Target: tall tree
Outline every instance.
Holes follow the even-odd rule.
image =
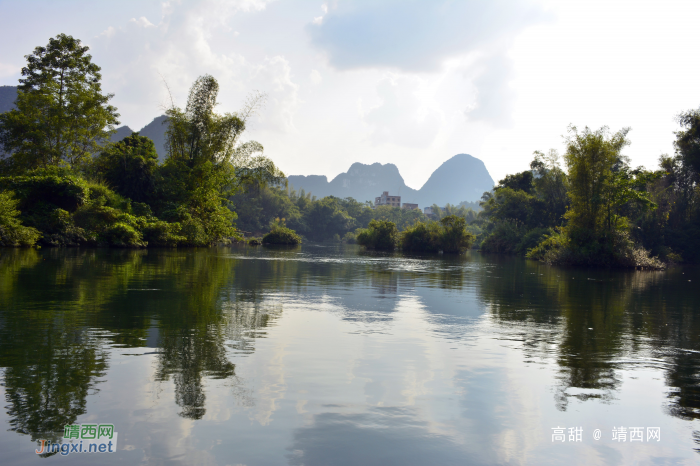
[[[674,144],[678,155],[686,166],[692,170],[697,178],[700,174],[700,108],[696,110],[692,110],[679,114],[677,118],[678,122],[685,129],[675,133],[677,138]],[[700,183],[700,180],[695,181]]]
[[[119,122],[116,108],[108,104],[113,94],[102,94],[100,67],[93,63],[88,47],[82,45],[80,40],[64,34],[59,34],[44,47],[36,47],[33,53],[26,56],[27,64],[22,70],[22,77],[19,82],[15,109],[0,115],[0,142],[6,152],[12,154],[12,162],[19,169],[28,169],[63,164],[73,167],[82,163],[100,149],[100,144],[106,140]]]
[[[235,234],[232,225],[235,215],[228,208],[228,197],[241,187],[279,182],[284,179],[284,174],[268,159],[261,155],[263,148],[261,144],[253,141],[242,143],[238,141],[245,130],[246,120],[256,113],[264,101],[264,95],[257,94],[247,102],[242,111],[235,113],[219,114],[215,112],[219,87],[215,78],[207,74],[197,79],[191,88],[187,104],[184,110],[173,105],[167,111],[169,126],[166,135],[166,148],[168,153],[163,170],[166,180],[164,197],[169,201],[160,210],[165,218],[182,222],[190,243],[202,244]]]
[[[570,188],[568,193],[571,201],[571,208],[566,214],[571,228],[595,234],[601,233],[603,228],[608,230],[614,228],[611,224],[611,211],[620,198],[620,177],[616,176],[615,168],[621,157],[621,150],[630,143],[626,136],[630,128],[625,128],[610,136],[606,126],[594,131],[586,127],[580,134],[575,126],[571,126],[566,141],[567,150],[564,157],[568,170]]]

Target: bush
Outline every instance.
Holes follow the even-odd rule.
[[[514,221],[509,221],[505,220],[497,223],[493,230],[481,243],[480,248],[482,252],[512,254],[516,253],[518,245],[524,234],[523,229]]]
[[[419,222],[408,228],[401,233],[399,242],[401,249],[406,251],[427,252],[438,252],[440,249],[440,238],[441,234],[438,222]]]
[[[143,241],[142,234],[129,224],[123,222],[119,222],[109,226],[106,230],[103,236],[111,246],[122,247],[145,247],[146,245]]]
[[[19,201],[18,208],[22,213],[40,203],[47,203],[67,211],[72,212],[89,200],[90,190],[87,183],[83,179],[60,170],[35,170],[24,176],[16,176],[0,178],[0,189],[13,191]]]
[[[123,196],[139,202],[146,202],[151,199],[155,187],[156,171],[158,164],[158,156],[153,141],[146,137],[134,133],[120,141],[106,146],[99,155],[94,158],[90,170],[102,177],[118,192]]]
[[[356,232],[348,232],[343,236],[342,241],[343,242],[347,244],[357,244],[357,236]]]
[[[262,238],[262,244],[274,244],[295,245],[301,243],[301,237],[292,230],[286,227],[282,226],[274,226],[271,231]]]
[[[150,220],[142,227],[143,237],[148,246],[174,247],[187,241],[186,237],[178,234],[181,230],[181,226],[178,222],[170,223],[160,220]]]
[[[23,226],[18,218],[20,213],[16,208],[18,203],[12,192],[0,192],[0,246],[33,246],[42,235],[34,228]]]
[[[398,231],[395,223],[387,220],[370,220],[368,228],[359,230],[356,238],[357,243],[369,249],[386,250],[394,250],[398,241]]]
[[[257,246],[262,245],[262,243],[261,239],[257,238],[252,238],[248,241],[248,245],[253,246]]]
[[[440,222],[417,222],[402,233],[400,239],[401,248],[408,251],[429,252],[459,253],[470,248],[477,237],[466,229],[466,220],[462,217],[451,215],[440,220]]]
[[[640,247],[636,247],[630,237],[628,232],[619,230],[611,232],[604,236],[592,237],[588,231],[577,230],[573,235],[569,229],[564,228],[557,232],[545,236],[544,240],[538,245],[527,253],[528,258],[540,260],[549,264],[576,265],[648,269],[662,269],[666,266],[657,258],[649,256],[649,252]]]
[[[118,194],[102,183],[90,181],[86,183],[89,190],[88,200],[87,202],[94,205],[105,206],[121,210],[127,212],[131,212],[131,201]]]
[[[459,253],[471,248],[476,236],[466,230],[466,219],[454,215],[450,215],[440,220],[442,228],[440,243],[441,250],[445,253]]]
[[[182,228],[180,233],[185,239],[184,244],[191,246],[208,246],[211,242],[206,234],[204,227],[198,220],[188,216],[182,223]]]

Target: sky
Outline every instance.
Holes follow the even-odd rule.
[[[355,162],[396,164],[409,187],[419,189],[437,167],[457,153],[466,153],[483,160],[493,179],[528,169],[534,151],[562,150],[569,126],[597,128],[606,125],[613,132],[628,126],[631,145],[624,150],[634,166],[657,167],[660,154],[672,154],[677,113],[700,107],[700,27],[700,2],[696,0],[559,0],[359,0],[232,0],[0,1],[0,85],[16,85],[27,54],[59,33],[69,34],[88,45],[94,62],[102,68],[104,91],[115,94],[111,102],[119,109],[121,123],[137,131],[161,114],[172,98],[176,105],[185,106],[189,88],[198,76],[210,74],[220,82],[219,112],[236,112],[255,90],[267,94],[266,105],[249,124],[244,138],[261,142],[266,154],[288,175],[326,175],[331,179]]]

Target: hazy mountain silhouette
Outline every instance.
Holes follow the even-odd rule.
[[[17,86],[0,86],[0,114],[12,110],[14,107],[14,103],[16,99],[17,95]]]
[[[381,195],[383,191],[388,191],[392,194],[400,194],[406,202],[411,202],[410,198],[416,198],[417,191],[407,186],[395,165],[375,163],[371,165],[367,165],[360,163],[354,163],[347,172],[338,175],[329,183],[327,177],[315,175],[305,176],[289,176],[287,181],[297,190],[303,189],[319,198],[331,195],[342,198],[351,197],[361,202],[369,200],[374,202],[374,198]]]
[[[288,176],[288,182],[297,190],[303,189],[319,198],[330,195],[342,198],[352,197],[361,202],[368,201],[374,202],[374,198],[381,195],[383,191],[389,191],[391,195],[401,195],[402,202],[417,203],[421,207],[437,204],[443,206],[448,203],[456,205],[464,201],[470,202],[477,201],[485,191],[490,191],[493,187],[494,183],[483,162],[479,159],[467,154],[457,154],[442,164],[430,177],[420,190],[416,190],[406,185],[395,164],[384,164],[376,163],[369,165],[355,162],[347,172],[339,174],[329,183],[326,176],[312,175],[308,176],[298,175]]]
[[[118,128],[117,128],[116,132],[110,137],[110,141],[113,142],[117,142],[129,136],[133,133],[133,130],[127,126],[122,126]]]

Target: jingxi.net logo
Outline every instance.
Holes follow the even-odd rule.
[[[38,448],[34,451],[40,455],[47,455],[55,453],[59,453],[64,456],[76,453],[112,453],[116,451],[117,447],[117,432],[114,432],[114,424],[83,424],[79,425],[66,425],[64,429],[64,436],[62,442],[50,442],[52,441],[40,438]]]

